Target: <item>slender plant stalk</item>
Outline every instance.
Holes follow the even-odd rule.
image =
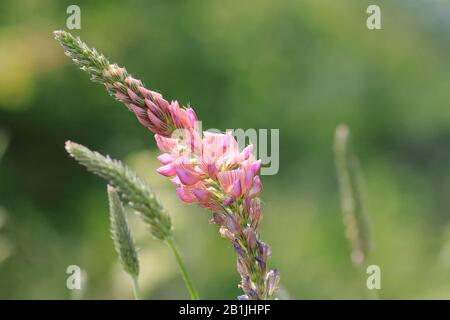
[[[141,299],[140,294],[140,290],[138,282],[138,278],[133,276],[132,279],[132,284],[133,292],[135,300],[139,300]]]
[[[9,138],[6,132],[0,130],[0,160],[1,160],[8,146]]]
[[[179,268],[183,278],[186,286],[189,292],[190,296],[192,300],[200,300],[199,295],[195,288],[185,265],[173,239],[174,238],[169,238],[165,240],[166,243],[172,251],[176,259]]]
[[[351,259],[354,264],[359,267],[364,267],[358,270],[361,277],[362,282],[366,284],[366,271],[368,255],[372,251],[373,247],[368,216],[365,203],[364,181],[358,158],[351,152],[350,135],[350,130],[345,124],[341,124],[336,128],[335,137],[335,156],[337,176],[339,185],[344,224],[346,229],[346,236],[349,242],[351,249]],[[379,299],[378,290],[369,290],[368,298],[373,299]]]
[[[365,259],[372,248],[372,244],[368,220],[368,216],[366,211],[363,187],[363,179],[358,159],[350,150],[350,133],[347,125],[340,125],[336,128],[335,139],[335,156],[337,176],[338,179],[343,217],[344,224],[346,229],[345,233],[351,248],[351,258],[353,263],[357,265],[363,265]]]

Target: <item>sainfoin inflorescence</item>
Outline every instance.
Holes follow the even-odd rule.
[[[238,144],[231,132],[222,133],[200,132],[197,116],[192,108],[183,108],[176,101],[168,102],[159,93],[146,89],[141,81],[133,78],[125,69],[109,62],[103,55],[90,48],[78,38],[74,38],[71,34],[63,31],[56,31],[54,35],[64,48],[66,54],[83,70],[89,73],[93,81],[103,83],[108,92],[135,114],[139,122],[153,132],[158,148],[162,152],[158,159],[161,163],[158,173],[170,178],[180,199],[185,203],[196,203],[201,207],[209,209],[212,213],[211,223],[218,225],[220,234],[231,241],[237,256],[237,269],[241,277],[240,286],[244,293],[239,299],[272,299],[279,283],[279,275],[277,270],[268,270],[267,265],[271,247],[260,239],[259,232],[262,216],[259,195],[262,189],[262,184],[258,173],[262,163],[254,157],[252,144],[240,151]]]

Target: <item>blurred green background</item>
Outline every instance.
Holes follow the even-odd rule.
[[[156,174],[155,145],[152,135],[120,104],[109,97],[101,86],[93,83],[66,58],[50,32],[65,28],[68,4],[81,6],[81,28],[74,33],[169,99],[191,104],[207,128],[280,128],[280,170],[276,176],[263,176],[264,219],[261,236],[272,246],[271,266],[280,269],[283,287],[292,299],[369,299],[370,293],[365,286],[365,270],[352,266],[344,234],[333,157],[333,136],[336,125],[344,121],[352,130],[354,146],[365,174],[369,213],[376,247],[368,262],[381,266],[382,282],[381,298],[450,299],[450,148],[450,1],[403,0],[389,1],[348,0],[244,1],[48,1],[3,0],[0,4],[0,200],[0,299],[68,299],[77,297],[66,289],[66,267],[75,263],[87,273],[84,289],[78,296],[87,299],[127,299],[133,297],[128,279],[120,268],[109,235],[106,190],[104,182],[90,174],[66,155],[63,145],[67,138],[125,161],[153,186],[174,218],[176,238],[203,299],[233,299],[240,293],[233,250],[228,242],[218,236],[216,227],[208,224],[209,214],[204,210],[179,202],[170,182]],[[188,298],[169,250],[152,238],[139,220],[130,218],[140,251],[142,274],[140,280],[145,299]],[[383,30],[369,31],[366,26],[368,4],[381,5]]]

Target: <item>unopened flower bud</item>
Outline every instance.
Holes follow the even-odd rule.
[[[238,257],[237,262],[237,269],[239,274],[242,275],[248,275],[248,271],[242,258],[240,257]]]
[[[251,204],[249,210],[249,216],[253,227],[257,230],[259,229],[259,227],[261,219],[261,207],[259,198],[256,198],[251,200]]]
[[[280,281],[279,273],[276,269],[272,269],[267,273],[265,281],[265,285],[266,293],[267,293],[270,298],[277,289]]]
[[[249,248],[252,250],[256,247],[257,238],[253,228],[249,227],[246,227],[243,231],[243,233],[245,237]]]
[[[229,240],[234,241],[235,239],[235,237],[233,233],[231,232],[226,228],[222,226],[219,230],[219,234],[220,233],[222,237],[228,238]]]
[[[225,218],[222,214],[215,212],[214,212],[212,216],[211,223],[216,224],[221,226],[222,225],[225,223]]]
[[[234,234],[239,234],[241,229],[238,223],[235,218],[231,215],[227,215],[225,219],[226,221],[226,225],[229,231],[233,233]]]

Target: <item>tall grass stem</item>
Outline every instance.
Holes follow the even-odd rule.
[[[188,272],[186,267],[173,239],[174,238],[169,238],[165,240],[165,241],[169,247],[172,251],[175,257],[181,273],[189,293],[192,300],[200,300],[199,295],[194,285]]]

